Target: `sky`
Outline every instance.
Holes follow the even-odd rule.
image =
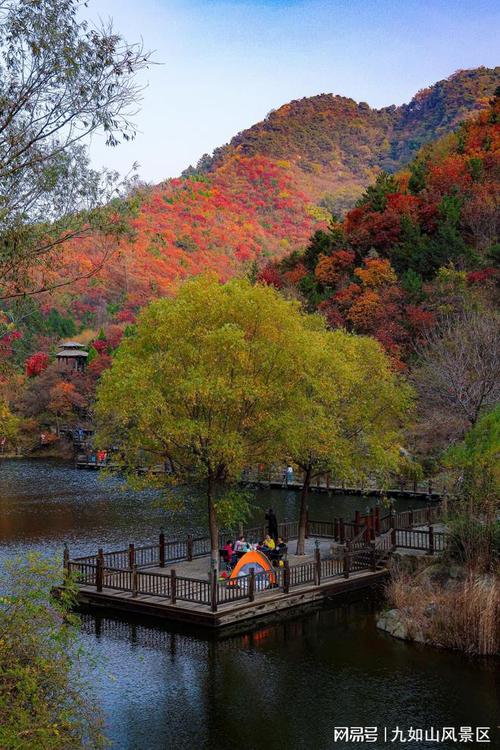
[[[137,161],[141,179],[154,183],[176,175],[243,129],[264,118],[269,111],[291,100],[322,93],[341,94],[377,107],[408,102],[418,90],[452,74],[456,69],[498,65],[498,29],[500,25],[500,3],[490,0],[90,0],[86,14],[94,20],[113,18],[114,26],[129,42],[142,41],[158,63],[139,76],[144,89],[140,109],[134,119],[139,131],[134,142],[107,149],[102,136],[94,136],[90,150],[94,165],[118,170],[124,176]]]

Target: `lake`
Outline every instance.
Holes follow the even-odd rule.
[[[298,750],[355,747],[358,743],[334,741],[334,727],[378,727],[378,738],[372,748],[398,747],[401,743],[389,741],[396,729],[493,726],[498,723],[497,660],[470,659],[462,655],[398,641],[376,629],[374,614],[377,604],[368,598],[357,602],[329,604],[317,610],[291,616],[278,624],[257,626],[252,632],[219,639],[178,626],[84,614],[81,618],[81,637],[87,649],[103,666],[101,676],[92,674],[106,717],[108,734],[116,750],[163,750],[191,748],[195,750],[268,750],[275,746]],[[10,460],[0,462],[0,561],[28,550],[39,550],[47,554],[59,554],[65,540],[74,555],[95,552],[99,545],[107,549],[154,538],[162,525],[168,535],[185,534],[190,527],[200,530],[202,521],[191,506],[177,518],[167,514],[155,492],[131,492],[116,481],[101,481],[97,473],[76,470],[65,462]],[[374,504],[377,499],[313,494],[310,501],[311,518],[352,517],[355,509]],[[264,508],[272,504],[280,520],[296,518],[298,506],[297,493],[279,490],[257,492],[251,522],[261,522]],[[435,747],[437,743],[423,740],[407,743],[416,750]],[[444,740],[438,747],[451,750],[463,744]],[[397,507],[409,507],[409,501],[401,500]]]

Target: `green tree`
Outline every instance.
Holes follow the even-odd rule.
[[[0,400],[0,441],[4,438],[9,442],[14,442],[18,436],[20,421],[10,410],[8,405],[3,401]],[[3,448],[0,444],[0,450]]]
[[[132,475],[138,466],[166,462],[179,482],[203,482],[206,494],[212,556],[218,558],[218,524],[221,512],[227,513],[228,500],[223,491],[240,478],[243,468],[285,457],[288,438],[295,428],[304,397],[306,380],[304,363],[308,355],[310,334],[324,327],[321,318],[301,313],[298,303],[284,300],[272,287],[251,284],[248,280],[234,280],[222,286],[213,275],[199,277],[184,284],[175,299],[163,299],[151,304],[140,316],[136,334],[123,340],[117,351],[111,369],[103,374],[97,395],[98,442],[119,447],[117,455],[123,454],[122,469]]]
[[[310,335],[307,356],[305,360],[306,388],[294,429],[290,436],[290,454],[293,460],[305,472],[301,498],[297,554],[304,554],[308,493],[311,482],[314,478],[328,472],[345,479],[359,479],[375,474],[382,482],[400,463],[401,428],[406,421],[412,402],[412,390],[392,370],[390,360],[375,340],[338,330],[333,332],[314,332]]]
[[[387,205],[387,197],[391,194],[397,193],[399,188],[396,179],[391,175],[386,172],[380,172],[377,177],[375,183],[367,188],[365,192],[355,205],[360,206],[369,206],[373,211],[383,212]]]
[[[0,701],[0,747],[5,750],[90,750],[107,746],[102,734],[102,718],[88,684],[82,676],[79,667],[82,655],[78,637],[77,619],[69,611],[74,600],[75,588],[71,580],[59,600],[51,595],[51,586],[61,582],[62,570],[38,555],[30,554],[27,559],[11,561],[4,566],[0,578]]]
[[[466,503],[469,514],[477,516],[484,515],[491,520],[495,519],[500,507],[500,406],[498,405],[480,418],[466,434],[463,441],[449,449],[444,458],[445,466],[453,470],[456,476],[459,495]]]
[[[135,130],[132,120],[140,94],[134,75],[147,65],[149,56],[140,45],[129,45],[109,26],[92,26],[79,15],[79,0],[6,0],[0,4],[0,275],[2,280],[1,299],[20,296],[28,289],[36,293],[51,285],[29,286],[32,268],[60,248],[66,240],[100,230],[104,236],[119,236],[127,227],[128,204],[110,200],[118,195],[116,175],[108,172],[97,172],[90,167],[86,144],[95,131],[103,131],[110,146],[133,137]]]

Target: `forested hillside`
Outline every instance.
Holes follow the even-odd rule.
[[[342,222],[332,221],[327,231],[316,231],[304,253],[294,253],[265,267],[260,274],[261,279],[280,288],[291,287],[304,297],[310,309],[320,309],[333,328],[342,327],[377,338],[401,367],[410,358],[420,337],[444,314],[460,311],[464,308],[479,309],[495,300],[499,256],[500,132],[500,102],[498,94],[488,108],[459,127],[456,132],[422,148],[407,169],[396,174],[381,173]]]
[[[264,155],[275,160],[285,160],[303,189],[320,204],[338,212],[349,208],[380,169],[395,172],[411,160],[421,146],[453,130],[461,120],[486,106],[498,83],[500,69],[479,68],[461,71],[417,93],[409,104],[373,109],[365,102],[358,103],[349,98],[327,94],[293,101],[269,113],[265,120],[236,135],[227,146],[216,149],[212,157],[204,155],[195,169],[186,170],[186,174],[213,172],[235,153],[247,156]]]
[[[375,110],[345,98],[323,95],[285,105],[263,122],[244,132],[188,176],[136,191],[137,208],[128,233],[109,245],[96,233],[66,244],[53,263],[37,264],[31,271],[37,285],[56,286],[55,292],[19,297],[4,302],[0,350],[3,371],[11,385],[24,369],[35,378],[46,368],[58,340],[70,337],[94,342],[90,372],[94,379],[108,363],[109,355],[142,306],[155,297],[171,294],[182,279],[212,268],[223,280],[241,273],[295,289],[313,307],[320,307],[332,324],[375,335],[402,364],[417,333],[434,319],[433,305],[424,300],[427,286],[451,263],[469,274],[463,283],[489,282],[497,233],[496,114],[487,108],[459,130],[420,150],[408,170],[378,176],[381,166],[392,172],[434,133],[448,133],[464,115],[486,108],[497,71],[482,69],[460,72],[417,95],[408,106]],[[363,196],[341,223],[331,223],[331,210],[339,200],[350,204],[357,193]]]

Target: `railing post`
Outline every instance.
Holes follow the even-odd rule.
[[[255,572],[254,567],[250,568],[249,584],[248,591],[249,601],[253,603],[255,596]]]
[[[372,541],[370,547],[370,565],[371,571],[376,572],[377,569],[376,564],[376,552],[375,543],[376,542]]]
[[[409,509],[409,522],[408,524],[410,528],[413,528],[414,518],[413,509]]]
[[[428,525],[430,525],[431,521],[431,506],[428,505],[426,508],[426,516]]]
[[[177,581],[176,576],[176,570],[171,568],[170,577],[171,600],[171,604],[176,604]]]
[[[101,593],[103,588],[104,568],[104,560],[103,549],[99,548],[97,556],[96,565],[96,590]]]
[[[315,548],[315,585],[319,586],[321,583],[321,559],[320,550],[319,546]]]
[[[138,593],[138,576],[137,567],[134,563],[132,570],[132,597],[137,597]]]
[[[187,561],[191,562],[193,559],[193,538],[192,534],[188,534],[187,539]]]
[[[397,545],[396,538],[395,518],[394,514],[391,509],[390,520],[391,538],[391,542],[392,546],[395,549]]]
[[[210,590],[211,611],[216,613],[217,609],[217,570],[213,567],[210,574],[210,584],[211,592]]]
[[[430,525],[429,528],[429,550],[428,548],[429,555],[434,555],[434,529],[432,525]]]
[[[349,578],[350,568],[350,551],[348,545],[344,548],[343,571],[345,579]]]
[[[130,543],[129,546],[128,554],[129,562],[129,568],[131,569],[134,567],[135,563],[135,547],[133,543]]]
[[[345,534],[344,521],[342,517],[339,520],[339,541],[340,543],[344,543],[345,539]]]
[[[375,526],[376,534],[380,536],[381,530],[381,524],[380,507],[376,505],[375,512]]]
[[[290,572],[289,563],[288,561],[284,561],[283,578],[283,592],[288,595],[290,588]]]
[[[165,565],[165,536],[163,530],[162,530],[159,535],[159,565],[162,569]]]

